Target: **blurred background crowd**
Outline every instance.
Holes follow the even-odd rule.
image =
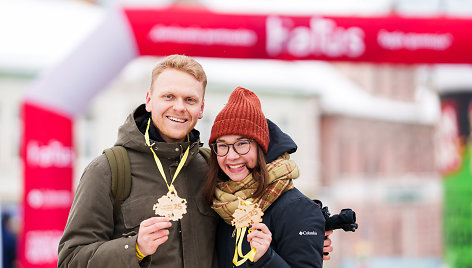
[[[356,212],[359,229],[351,234],[338,229],[332,237],[335,249],[325,267],[357,268],[422,267],[472,267],[472,232],[472,197],[472,186],[468,161],[469,110],[472,88],[472,66],[465,64],[405,64],[329,61],[289,61],[253,59],[207,58],[199,57],[199,61],[207,72],[208,80],[204,117],[197,125],[204,141],[208,141],[211,124],[230,93],[237,85],[252,89],[260,97],[266,116],[276,123],[296,141],[299,150],[292,156],[300,166],[302,176],[294,182],[310,198],[319,199],[336,215],[343,208],[351,208]],[[21,151],[22,121],[21,105],[24,93],[35,79],[66,57],[97,24],[107,10],[121,6],[150,6],[157,7],[175,4],[192,7],[202,7],[229,12],[304,14],[339,16],[405,16],[472,19],[472,0],[378,0],[360,1],[346,0],[270,0],[218,0],[74,0],[0,0],[0,207],[2,218],[2,248],[3,268],[19,267],[13,247],[21,229],[22,217],[23,172]],[[73,136],[75,150],[74,188],[85,166],[105,149],[113,145],[119,127],[134,107],[143,102],[150,83],[152,69],[160,58],[148,56],[136,58],[129,64],[103,89],[74,121]]]

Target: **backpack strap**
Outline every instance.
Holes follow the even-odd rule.
[[[130,161],[126,149],[122,146],[114,146],[103,151],[105,154],[109,162],[112,176],[112,194],[115,200],[114,205],[113,214],[115,219],[116,219],[120,210],[122,202],[129,196],[131,189],[131,176]]]

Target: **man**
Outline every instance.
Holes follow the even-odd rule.
[[[146,96],[146,104],[138,107],[120,128],[116,145],[122,145],[127,149],[130,159],[132,175],[132,185],[130,195],[121,206],[121,212],[117,219],[113,219],[113,198],[111,192],[111,174],[109,164],[104,154],[91,162],[82,175],[59,248],[58,267],[216,267],[214,248],[217,218],[212,210],[203,199],[202,190],[206,178],[207,162],[199,152],[199,132],[193,128],[203,114],[205,89],[207,81],[205,73],[201,65],[191,58],[179,55],[173,55],[166,58],[153,70],[151,86]],[[169,192],[186,201],[186,211],[180,219],[171,221],[165,217],[156,216],[154,208],[158,198],[165,197]]]
[[[2,249],[2,253],[3,259],[1,263],[3,264],[2,268],[11,268],[16,267],[16,260],[17,246],[15,234],[12,228],[12,222],[11,215],[5,212],[1,214],[1,232],[0,237],[1,243],[0,248]]]
[[[204,105],[204,96],[207,80],[205,73],[201,65],[193,59],[183,55],[172,55],[167,57],[153,69],[151,86],[146,96],[146,103],[140,106],[131,114],[120,128],[115,145],[124,146],[129,154],[132,176],[132,185],[130,195],[121,206],[121,212],[114,220],[113,211],[114,199],[111,190],[111,173],[109,164],[105,155],[101,155],[91,162],[85,170],[80,181],[63,235],[59,244],[58,267],[201,267],[217,267],[215,249],[215,240],[217,216],[203,198],[202,193],[208,167],[206,160],[199,152],[200,143],[198,130],[193,129],[198,120],[202,118]],[[179,200],[184,208],[178,211],[176,218],[156,216],[157,211],[161,216],[163,200]]]

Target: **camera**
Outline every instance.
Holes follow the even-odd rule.
[[[356,216],[355,212],[351,209],[347,208],[341,210],[340,214],[331,215],[329,211],[327,206],[323,207],[322,202],[318,200],[314,200],[315,202],[321,209],[326,221],[325,226],[325,230],[327,231],[331,230],[342,229],[347,232],[348,231],[354,232],[358,228],[358,224],[356,222]]]

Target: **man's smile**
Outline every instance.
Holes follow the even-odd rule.
[[[172,121],[180,123],[184,123],[187,122],[187,119],[183,119],[171,116],[168,116],[166,117]]]

